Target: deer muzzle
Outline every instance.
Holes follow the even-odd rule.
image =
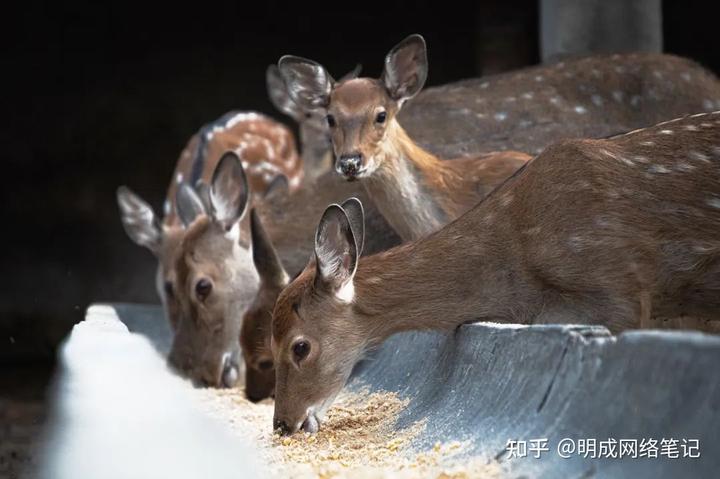
[[[336,162],[336,171],[345,178],[350,181],[356,180],[361,171],[363,159],[362,154],[358,153],[350,153],[352,154],[341,155]]]

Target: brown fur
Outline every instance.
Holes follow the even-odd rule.
[[[396,332],[420,329],[451,329],[468,322],[489,321],[530,324],[547,323],[603,324],[616,333],[630,328],[666,326],[679,320],[681,325],[717,330],[720,310],[720,112],[680,119],[606,140],[566,140],[550,147],[474,208],[439,231],[424,238],[360,260],[354,279],[354,300],[343,304],[331,292],[316,288],[319,275],[312,264],[280,294],[273,316],[273,341],[278,373],[275,417],[295,431],[309,408],[331,401],[354,364],[366,350]],[[317,355],[299,366],[291,365],[289,350],[297,337],[308,338]],[[312,392],[302,384],[314,384]]]
[[[415,239],[434,230],[465,212],[531,158],[528,154],[515,151],[491,152],[449,161],[442,161],[413,141],[395,119],[401,105],[389,97],[380,80],[363,78],[346,81],[336,86],[331,93],[328,111],[335,119],[338,125],[331,131],[336,156],[358,153],[362,156],[366,173],[359,176],[383,214],[404,239]],[[385,111],[388,117],[382,125],[374,121],[379,111]],[[415,184],[410,192],[403,189],[402,182],[411,182]]]
[[[247,113],[247,118],[239,121],[230,127],[216,132],[208,143],[203,156],[203,167],[200,179],[208,183],[222,155],[228,151],[235,151],[242,160],[251,190],[261,195],[275,178],[280,175],[287,177],[290,190],[294,191],[299,188],[303,175],[303,162],[296,149],[294,136],[289,128],[265,115],[254,113]],[[172,208],[164,217],[164,225],[170,226],[179,224],[174,201],[178,184],[176,180],[179,173],[188,182],[200,140],[198,133],[189,140],[179,158],[166,196]]]
[[[512,149],[537,154],[553,142],[570,138],[599,138],[653,125],[659,122],[689,114],[720,109],[720,82],[717,77],[694,61],[672,55],[652,53],[629,53],[625,54],[602,54],[525,68],[501,74],[477,78],[426,88],[404,106],[398,116],[399,122],[412,138],[441,159],[472,155],[484,151]],[[574,110],[577,106],[584,107],[584,114]]]

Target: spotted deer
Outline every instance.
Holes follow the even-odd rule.
[[[277,372],[274,426],[287,434],[300,430],[315,431],[329,405],[346,382],[356,361],[392,334],[410,330],[450,330],[468,322],[487,321],[528,324],[549,323],[578,323],[606,325],[614,333],[630,328],[661,326],[666,318],[690,318],[710,328],[720,316],[720,112],[690,116],[608,139],[561,141],[549,147],[467,213],[431,235],[375,255],[360,258],[364,241],[362,209],[331,205],[325,210],[316,232],[314,257],[296,279],[282,291],[273,312],[272,343]]]
[[[162,222],[149,204],[126,187],[120,187],[116,193],[124,229],[134,242],[149,249],[158,260],[156,286],[167,318],[176,336],[176,342],[190,333],[181,332],[175,264],[176,254],[188,229],[178,215],[176,200],[181,184],[198,186],[205,202],[209,201],[208,185],[226,147],[240,154],[248,172],[247,181],[250,189],[260,195],[282,196],[287,188],[296,189],[302,177],[301,161],[295,149],[293,136],[289,129],[263,115],[249,112],[228,114],[205,126],[191,138],[180,156],[167,195]],[[221,385],[218,381],[202,379],[210,384]],[[220,376],[214,373],[205,375],[215,378]],[[220,366],[213,364],[212,369]]]
[[[517,145],[523,151],[539,152],[550,140],[576,136],[601,136],[628,130],[680,115],[720,107],[720,83],[702,68],[686,60],[660,55],[619,55],[589,58],[533,68],[492,79],[467,80],[420,94],[428,73],[426,45],[421,35],[412,35],[395,46],[386,56],[382,75],[379,79],[359,78],[335,82],[322,65],[299,57],[285,56],[277,63],[288,84],[290,96],[307,111],[326,111],[336,159],[335,169],[348,180],[360,179],[390,223],[404,239],[414,239],[433,231],[463,213],[530,158],[526,154],[506,150]],[[415,128],[423,139],[432,128],[443,140],[434,143],[456,151],[465,149],[462,158],[446,162],[413,141],[401,124]],[[398,116],[407,101],[412,115]],[[444,115],[434,120],[429,116],[444,110]],[[479,154],[494,149],[501,152]],[[457,119],[446,121],[451,114]]]

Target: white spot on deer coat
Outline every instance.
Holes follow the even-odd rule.
[[[652,165],[648,167],[648,172],[653,173],[657,173],[662,174],[669,173],[671,170],[666,167],[662,165]]]
[[[599,95],[598,94],[594,94],[591,96],[591,100],[595,106],[596,105],[598,107],[602,107],[604,103],[604,102],[603,98]]]
[[[659,133],[665,135],[669,135],[673,134],[673,131],[668,129],[663,129],[662,131],[661,129]]]
[[[691,80],[691,74],[686,72],[684,72],[680,75],[682,79],[688,82],[692,81]]]
[[[691,171],[695,169],[695,166],[689,163],[685,162],[678,162],[676,166],[676,170],[679,171],[683,172],[687,172]]]
[[[614,90],[612,93],[612,95],[615,101],[620,102],[622,102],[624,98],[624,92],[623,92],[619,90]]]
[[[703,99],[703,108],[707,110],[711,110],[714,109],[715,106],[713,101],[709,99],[705,99],[704,101]]]
[[[182,172],[178,172],[176,176],[176,183],[179,184],[183,181],[184,177]]]
[[[494,116],[495,120],[500,121],[505,121],[507,118],[507,113],[505,112],[497,112],[499,113],[495,113]]]
[[[707,204],[715,208],[716,208],[720,209],[720,198],[714,197],[713,197],[706,200]]]
[[[536,77],[534,78],[536,82],[542,82],[544,79],[542,75],[536,75],[538,76],[534,76]]]
[[[579,114],[584,114],[588,111],[587,110],[584,106],[580,105],[576,105],[574,108],[574,111]]]
[[[691,159],[698,161],[705,162],[705,163],[709,162],[709,158],[706,154],[693,150],[691,150],[688,154]]]

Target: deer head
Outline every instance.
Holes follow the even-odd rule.
[[[256,293],[258,280],[251,258],[250,239],[244,221],[249,199],[247,179],[239,159],[233,152],[224,154],[216,167],[209,189],[197,191],[185,183],[179,184],[176,201],[178,214],[186,229],[175,255],[178,315],[176,332],[169,358],[170,364],[198,383],[229,387],[234,386],[239,374],[239,338],[242,315]]]
[[[240,338],[241,347],[246,367],[246,395],[250,401],[257,402],[273,394],[275,383],[275,371],[271,345],[271,332],[272,310],[281,291],[289,283],[289,278],[254,208],[251,212],[251,230],[253,249],[253,261],[260,279],[258,294],[244,316]]]
[[[295,120],[299,126],[300,138],[303,158],[310,177],[316,176],[326,171],[331,165],[331,137],[326,118],[327,114],[325,109],[298,103],[291,97],[286,82],[277,65],[270,65],[266,72],[266,85],[271,103],[279,110]],[[360,74],[361,66],[357,65],[354,69],[346,74],[341,80],[355,78]]]
[[[176,279],[174,261],[176,252],[183,234],[183,228],[170,226],[162,227],[156,215],[150,205],[127,187],[122,186],[117,189],[117,200],[124,229],[130,238],[137,244],[148,249],[156,257],[158,264],[156,275],[156,289],[161,300],[166,317],[174,332],[177,328],[177,315],[178,307],[176,297]]]
[[[382,75],[379,79],[353,78],[336,82],[323,66],[313,61],[298,57],[286,55],[280,59],[278,66],[286,82],[290,98],[305,110],[327,111],[326,121],[329,128],[336,160],[335,167],[338,172],[349,180],[367,176],[377,169],[383,167],[381,158],[386,134],[396,126],[396,116],[405,102],[420,92],[427,78],[428,66],[425,42],[421,35],[411,35],[398,44],[387,54]]]
[[[333,204],[325,210],[316,233],[314,258],[301,274],[280,294],[273,313],[272,330],[272,344],[276,369],[276,398],[273,428],[280,428],[285,434],[291,434],[302,428],[308,432],[315,432],[326,411],[349,377],[353,366],[364,353],[366,346],[362,332],[358,330],[353,303],[354,294],[353,279],[364,242],[364,213],[359,199],[351,198],[341,205]]]

